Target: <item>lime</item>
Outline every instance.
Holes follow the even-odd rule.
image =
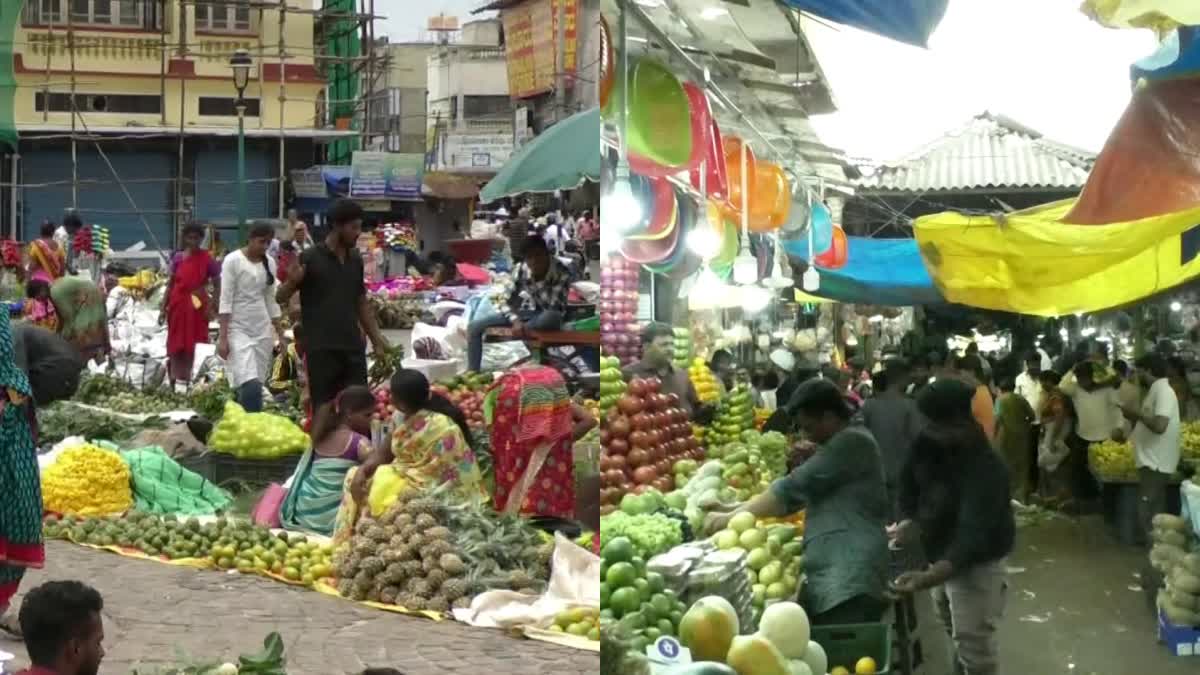
[[[655,626],[661,631],[663,635],[673,635],[675,630],[675,625],[668,619],[664,618],[659,620]]]
[[[638,578],[633,581],[633,585],[638,591],[643,602],[648,601],[652,595],[649,583],[645,578]]]
[[[638,578],[637,571],[631,563],[627,562],[619,562],[609,567],[606,574],[605,579],[611,588],[619,589],[633,585]]]
[[[674,603],[667,597],[660,593],[652,595],[650,602],[658,616],[667,616],[674,610]]]
[[[610,587],[607,582],[602,582],[600,585],[600,603],[602,607],[607,607],[609,603],[611,591],[610,592]]]
[[[665,578],[658,572],[646,572],[645,577],[650,586],[652,593],[657,594],[662,593],[665,588]]]
[[[640,596],[637,590],[631,587],[622,587],[613,592],[610,599],[609,606],[615,616],[620,617],[628,613],[637,611],[641,604]]]
[[[660,630],[656,627],[652,627],[645,629],[644,634],[645,638],[651,643],[658,639],[662,634]],[[644,647],[642,651],[644,652]]]
[[[566,630],[567,633],[572,635],[585,636],[590,629],[590,625],[581,622],[577,622],[569,625]]]
[[[602,550],[602,558],[609,563],[628,562],[635,556],[635,549],[631,540],[626,537],[616,537],[605,544]]]

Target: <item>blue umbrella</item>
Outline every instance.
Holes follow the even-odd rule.
[[[927,48],[929,38],[945,14],[948,0],[780,0],[786,5],[824,19],[857,28],[901,42]]]

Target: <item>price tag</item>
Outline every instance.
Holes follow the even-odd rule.
[[[646,647],[646,654],[651,663],[657,666],[654,671],[658,672],[664,667],[692,663],[690,650],[682,645],[676,638],[669,636],[661,636],[653,644]]]

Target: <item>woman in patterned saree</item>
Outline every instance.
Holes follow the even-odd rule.
[[[596,421],[586,409],[571,400],[562,377],[554,368],[535,365],[512,370],[500,379],[493,393],[491,436],[495,470],[494,509],[498,511],[571,519],[575,516],[576,500],[573,448],[575,443],[596,425]]]
[[[404,482],[395,489],[422,488],[446,484],[464,499],[482,502],[485,497],[480,471],[470,440],[470,431],[464,414],[448,400],[430,392],[429,382],[423,374],[415,370],[401,369],[394,374],[390,383],[391,402],[405,417],[393,433],[390,446],[376,447],[360,468],[350,470],[347,476],[345,493],[336,518],[334,541],[340,543],[347,540],[370,491],[372,478],[378,469],[388,465]]]
[[[41,225],[40,236],[31,243],[28,250],[28,271],[27,300],[24,310],[24,319],[53,331],[58,330],[58,318],[50,294],[51,285],[66,274],[66,256],[65,251],[54,238],[55,227],[53,223],[46,222]]]
[[[28,378],[16,365],[12,334],[8,314],[0,311],[0,495],[5,495],[0,501],[0,630],[15,635],[20,635],[15,612],[9,612],[9,605],[26,570],[41,567],[44,561],[41,527],[42,504],[36,454],[32,391]]]

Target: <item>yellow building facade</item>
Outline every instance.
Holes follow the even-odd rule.
[[[313,0],[284,0],[289,11],[252,8],[246,2],[210,2],[139,0],[27,0],[14,40],[14,74],[18,82],[13,114],[19,131],[60,129],[72,125],[71,91],[87,125],[103,129],[141,127],[178,129],[181,124],[192,133],[236,125],[230,58],[237,49],[246,49],[255,61],[247,91],[247,129],[311,129],[320,126],[320,97],[325,84],[314,67]]]
[[[25,0],[13,38],[13,120],[20,139],[15,153],[0,157],[0,179],[11,186],[0,197],[0,230],[30,239],[44,220],[58,221],[66,210],[76,209],[85,221],[110,227],[114,250],[153,238],[165,247],[176,238],[180,225],[191,220],[225,226],[238,220],[236,197],[238,184],[236,92],[230,60],[238,49],[248,52],[254,62],[244,94],[246,142],[244,177],[247,219],[282,217],[290,201],[288,172],[317,162],[322,142],[356,134],[326,126],[325,82],[316,67],[314,0],[279,0],[278,10],[267,0]]]

